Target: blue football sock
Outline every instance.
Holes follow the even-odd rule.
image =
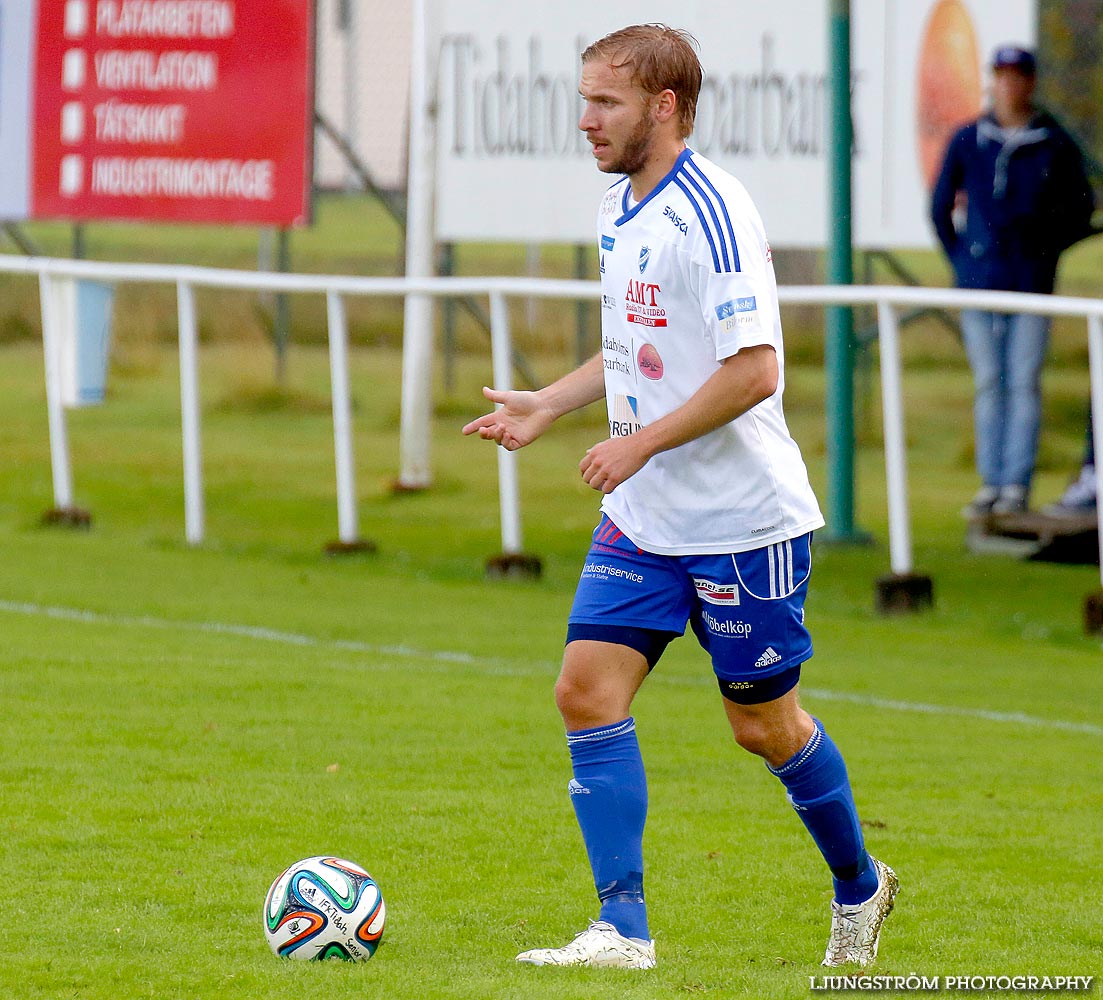
[[[806,746],[778,768],[769,768],[786,787],[789,800],[811,835],[833,874],[836,901],[842,904],[856,904],[868,900],[877,889],[877,875],[867,853],[843,758],[837,747],[824,731],[818,720],[814,720],[815,729]]]
[[[567,733],[574,776],[568,788],[585,844],[601,906],[599,918],[612,924],[622,936],[650,940],[643,894],[642,840],[647,810],[646,780],[635,729],[634,719],[630,717],[621,723]]]

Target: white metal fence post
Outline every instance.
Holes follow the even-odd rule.
[[[55,508],[61,512],[73,507],[73,490],[65,411],[62,396],[62,377],[60,351],[61,333],[59,326],[63,319],[59,301],[58,280],[71,281],[71,278],[56,279],[43,270],[39,274],[40,302],[50,443],[51,465]]]
[[[185,509],[185,536],[188,544],[195,545],[203,542],[205,533],[205,518],[202,476],[197,348],[198,337],[194,290],[188,282],[177,281],[178,326],[180,370]]]
[[[358,540],[358,519],[351,431],[350,392],[349,387],[347,317],[343,297],[336,291],[327,291],[327,310],[336,473],[339,537],[340,542],[351,545]]]
[[[434,136],[435,121],[428,105],[434,94],[430,91],[430,77],[435,80],[429,56],[429,26],[425,0],[414,0],[412,8],[412,29],[406,242],[406,277],[421,278],[433,274],[433,221],[432,217]],[[433,335],[434,300],[427,294],[407,293],[404,304],[402,386],[400,428],[400,469],[398,484],[400,488],[414,490],[426,488],[431,484],[431,442]]]
[[[898,322],[895,308],[888,302],[883,300],[877,303],[878,318],[884,442],[890,545],[890,564],[893,572],[899,575],[911,573],[913,567],[908,504],[906,452],[903,409],[903,397]]]
[[[501,532],[503,552],[508,555],[522,553],[522,541],[516,454],[499,445],[497,450],[500,505]],[[501,292],[490,292],[490,312],[494,387],[500,391],[508,391],[512,386],[511,337],[510,333],[508,307],[505,297]]]

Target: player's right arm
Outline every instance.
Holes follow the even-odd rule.
[[[477,432],[481,438],[494,441],[512,452],[533,442],[559,417],[605,397],[603,356],[599,353],[577,369],[553,383],[537,391],[502,391],[483,387],[483,396],[500,407],[463,426],[462,431],[466,436]]]

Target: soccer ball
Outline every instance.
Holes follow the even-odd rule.
[[[276,956],[303,960],[336,958],[365,961],[373,957],[384,930],[386,910],[379,888],[368,872],[352,862],[328,856],[316,856],[297,862],[284,871],[272,884],[265,899],[263,916],[265,937]]]

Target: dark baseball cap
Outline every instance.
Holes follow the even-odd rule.
[[[1018,46],[1010,45],[1003,45],[996,49],[992,58],[992,69],[998,69],[1012,68],[1028,75],[1033,75],[1036,70],[1036,61],[1033,52]]]

